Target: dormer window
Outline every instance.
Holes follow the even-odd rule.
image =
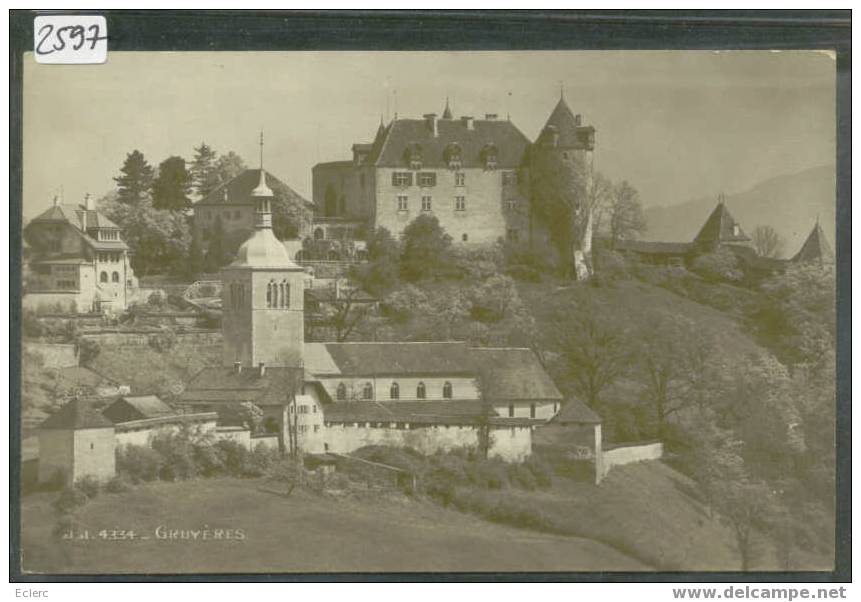
[[[496,146],[490,142],[484,146],[481,152],[481,158],[486,170],[492,170],[496,169],[497,165],[498,154]]]
[[[412,143],[405,150],[405,159],[411,170],[418,170],[422,168],[423,160],[422,146],[416,143]]]
[[[397,187],[407,187],[412,185],[412,173],[408,172],[392,172],[392,186]]]
[[[460,145],[456,143],[451,143],[446,146],[444,153],[444,160],[450,169],[460,169],[462,166],[462,151]]]

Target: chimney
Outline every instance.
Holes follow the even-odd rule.
[[[461,120],[466,129],[471,130],[473,129],[473,117],[471,116],[463,116],[462,115]]]
[[[434,113],[428,113],[423,116],[428,127],[434,137],[438,137],[437,115]]]
[[[259,376],[262,377],[265,375],[265,364],[264,362],[260,362],[259,365]]]
[[[582,122],[582,118],[581,114],[576,114],[574,118],[575,127],[576,126],[580,127]]]
[[[498,118],[498,114],[494,113],[486,113],[485,115],[485,119],[490,121],[495,120]]]
[[[234,373],[237,375],[241,374],[242,366],[240,361],[235,361],[233,365],[234,369]]]
[[[88,193],[86,193],[84,199],[84,208],[87,210],[92,210],[94,209],[91,195]]]

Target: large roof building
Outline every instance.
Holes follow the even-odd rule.
[[[116,312],[126,308],[133,289],[137,288],[137,280],[131,267],[128,246],[123,240],[120,228],[108,218],[94,209],[91,198],[88,194],[82,205],[64,204],[56,197],[53,205],[30,221],[24,229],[24,236],[28,249],[28,265],[31,275],[25,284],[24,307],[54,307],[81,312]]]
[[[529,165],[550,152],[570,160],[586,156],[589,166],[594,145],[594,128],[582,125],[582,117],[573,113],[561,96],[535,144],[510,119],[489,113],[482,118],[467,116],[455,117],[447,100],[441,118],[434,112],[419,118],[396,118],[386,125],[381,121],[373,141],[352,145],[353,160],[318,163],[313,169],[313,196],[317,211],[313,231],[316,239],[337,239],[346,228],[385,227],[397,237],[410,222],[420,215],[434,215],[456,243],[493,243],[500,239],[523,243],[533,238],[536,226],[531,219]],[[529,154],[532,147],[541,147],[542,153]]]

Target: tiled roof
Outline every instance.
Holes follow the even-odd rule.
[[[562,424],[598,424],[602,423],[602,418],[583,402],[573,397],[564,403],[560,412],[551,420],[555,423]]]
[[[460,120],[437,119],[438,136],[434,136],[425,119],[400,119],[392,122],[374,142],[369,159],[378,166],[389,167],[409,167],[404,153],[412,144],[420,146],[423,168],[447,168],[445,153],[448,146],[455,143],[460,147],[463,167],[484,167],[482,152],[487,145],[495,145],[497,154],[497,168],[516,168],[521,166],[530,141],[514,124],[506,120],[474,120],[471,130]]]
[[[103,414],[113,422],[116,423],[168,416],[176,413],[170,406],[154,395],[144,396],[124,396],[113,403],[104,410]]]
[[[247,169],[239,174],[229,181],[217,187],[208,195],[196,203],[195,206],[254,205],[251,193],[258,185],[260,178],[260,169]],[[266,185],[276,193],[287,200],[313,209],[314,205],[268,171],[265,171],[265,176]]]
[[[531,350],[524,348],[471,348],[469,352],[482,377],[483,394],[493,400],[561,400],[563,396],[538,360],[537,356]]]
[[[301,387],[304,371],[300,369],[279,367],[266,367],[264,376],[260,377],[258,368],[244,367],[238,375],[232,367],[209,367],[203,369],[194,376],[180,396],[180,403],[217,403],[249,401],[262,405],[279,405],[285,403],[292,391],[298,391]]]
[[[95,210],[89,209],[79,205],[63,204],[56,204],[51,207],[33,219],[30,223],[39,222],[67,222],[73,225],[80,230],[85,230],[97,228],[105,228],[120,229],[118,226],[106,217]]]
[[[728,242],[747,242],[751,240],[744,232],[726,207],[725,203],[720,202],[706,221],[693,241],[697,243]],[[738,234],[734,233],[737,225]]]
[[[816,262],[829,263],[834,262],[834,254],[826,239],[823,231],[819,223],[817,222],[797,254],[792,257],[791,261],[797,263],[812,263]]]
[[[65,265],[89,264],[92,263],[79,256],[54,255],[56,256],[47,257],[32,261],[31,263],[35,265],[41,264],[60,265]]]
[[[684,255],[690,251],[692,247],[691,243],[675,242],[659,242],[628,240],[620,240],[615,243],[615,250],[622,251],[628,251],[647,254]]]
[[[72,388],[77,386],[81,386],[93,388],[103,384],[117,385],[116,382],[84,366],[70,366],[57,370],[57,385],[62,388]]]
[[[100,412],[90,400],[80,399],[73,399],[48,418],[40,425],[40,429],[80,429],[103,428],[113,428],[113,423]]]
[[[452,375],[459,374],[473,374],[474,370],[469,350],[464,342],[387,342],[381,343],[369,342],[367,343],[310,343],[305,345],[306,353],[306,369],[312,374],[318,375],[329,374],[358,375],[388,375],[411,374],[421,375],[440,374]]]
[[[592,147],[594,130],[591,126],[582,126],[578,125],[574,115],[564,99],[561,98],[549,117],[537,141],[540,144],[547,142],[553,128],[557,134],[557,146],[561,148],[588,149]]]

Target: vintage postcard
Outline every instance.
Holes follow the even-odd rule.
[[[22,138],[20,570],[26,575],[548,572],[834,571],[836,476],[835,302],[837,141],[835,53],[815,50],[774,51],[113,51],[103,63],[47,65],[29,51],[22,60]]]

